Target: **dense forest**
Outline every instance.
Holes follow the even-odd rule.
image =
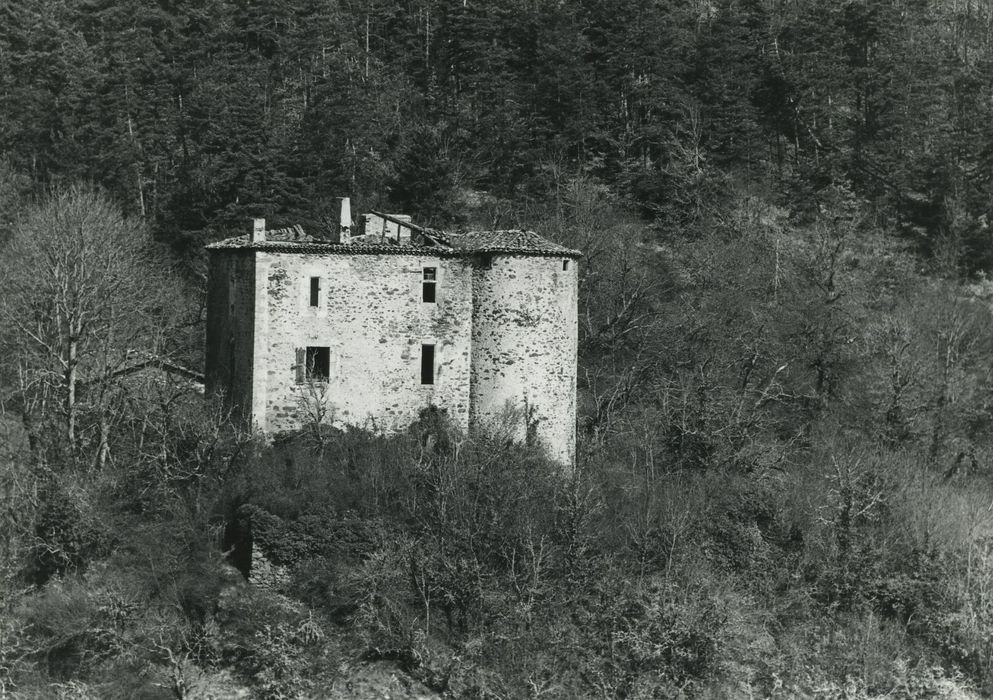
[[[993,1],[966,0],[0,0],[0,698],[57,698],[592,697],[971,698],[993,693],[993,237]],[[269,440],[247,433],[175,368],[202,369],[204,244],[248,229],[252,216],[320,231],[341,195],[442,228],[531,228],[581,252],[578,457],[570,471],[525,446],[465,437],[429,408],[406,434],[382,436],[314,420],[301,432]]]

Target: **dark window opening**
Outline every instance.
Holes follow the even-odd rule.
[[[436,299],[436,268],[423,268],[422,297],[424,303],[435,303]]]
[[[315,307],[319,306],[320,292],[320,277],[310,277],[310,306]]]
[[[421,355],[421,385],[430,385],[434,384],[434,356],[435,346],[432,344],[423,344]]]
[[[307,380],[314,381],[327,381],[330,374],[330,347],[324,347],[308,346],[306,349],[306,371],[305,376]]]
[[[569,261],[567,260],[563,260],[562,267],[562,271],[567,271],[569,268]]]
[[[475,265],[480,269],[488,270],[492,268],[493,256],[490,254],[483,253],[485,254],[476,254],[474,261]]]

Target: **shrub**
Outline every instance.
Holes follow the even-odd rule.
[[[84,679],[106,660],[132,657],[130,627],[141,614],[142,602],[116,586],[92,585],[76,578],[51,582],[44,590],[23,598],[16,613],[19,626],[13,639],[15,648],[23,655],[39,663],[51,677],[62,680],[77,678]]]
[[[30,548],[24,574],[27,580],[37,585],[43,584],[54,576],[70,572],[82,572],[92,560],[109,552],[112,541],[112,535],[98,520],[88,502],[88,495],[82,486],[68,478],[60,479],[52,475],[44,486],[40,500],[40,505],[34,525],[35,544]]]
[[[265,699],[277,700],[302,697],[315,688],[328,687],[338,669],[339,659],[333,641],[329,641],[323,625],[300,604],[280,595],[242,585],[228,589],[221,596],[216,617],[217,625],[213,640],[218,658],[231,667]]]
[[[591,607],[584,644],[587,654],[591,654],[584,675],[589,683],[605,694],[618,697],[649,697],[672,696],[691,686],[699,686],[719,672],[727,638],[727,612],[723,604],[700,590],[692,599],[683,597],[677,588],[661,582],[652,582],[640,588],[616,579],[610,583],[611,598]]]

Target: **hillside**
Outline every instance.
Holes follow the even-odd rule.
[[[29,0],[0,8],[0,358],[0,696],[13,698],[648,697],[974,698],[993,694],[993,373],[990,91],[993,8],[986,3],[691,1],[415,0],[139,3],[132,0]],[[247,433],[193,383],[147,359],[203,367],[204,243],[247,231],[250,217],[320,231],[344,194],[357,208],[406,212],[439,229],[527,227],[580,252],[579,454],[572,472],[527,446],[467,437],[431,410],[406,433],[386,437],[321,421],[272,441]]]

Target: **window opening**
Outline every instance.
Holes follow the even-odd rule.
[[[422,299],[424,303],[435,303],[436,299],[436,268],[431,267],[423,268],[422,293]]]
[[[320,277],[310,277],[310,307],[319,307],[320,291]]]
[[[306,362],[305,376],[308,381],[327,381],[330,374],[330,347],[308,346],[306,350],[305,362]]]
[[[423,344],[421,355],[421,385],[430,385],[434,384],[434,358],[435,346],[432,344]]]
[[[567,260],[563,260],[562,265],[562,270],[566,272],[569,268],[569,260],[565,259]]]

